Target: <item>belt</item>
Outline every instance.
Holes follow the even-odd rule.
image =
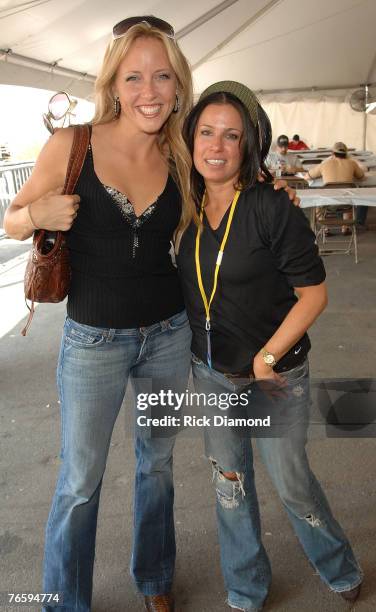
[[[222,373],[223,375],[231,381],[237,381],[240,379],[246,379],[250,381],[254,381],[255,379],[253,372],[251,374],[248,370],[243,372],[235,373]]]

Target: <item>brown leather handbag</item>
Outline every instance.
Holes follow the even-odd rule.
[[[39,229],[34,232],[33,239],[33,244],[25,271],[24,284],[25,300],[31,300],[31,307],[26,303],[30,313],[26,325],[20,333],[25,336],[33,318],[35,302],[42,303],[55,303],[63,301],[68,292],[71,278],[71,270],[69,260],[69,254],[64,231],[53,232],[55,236],[53,247],[48,244],[48,232],[43,229]],[[63,194],[72,195],[83,165],[90,140],[89,125],[75,125],[74,130],[74,136],[63,190]]]

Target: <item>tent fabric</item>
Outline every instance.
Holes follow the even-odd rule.
[[[271,116],[275,132],[299,133],[316,147],[340,139],[353,146],[363,146],[363,115],[350,110],[347,100],[350,92],[362,84],[376,82],[376,63],[374,26],[376,22],[376,0],[192,0],[182,3],[171,0],[106,0],[30,0],[0,1],[0,83],[24,85],[53,90],[65,89],[73,95],[88,98],[92,96],[94,80],[114,23],[134,14],[154,14],[174,24],[179,44],[191,63],[195,89],[197,94],[214,81],[228,79],[239,80],[258,92]],[[375,148],[375,119],[367,117],[369,147]],[[318,98],[317,91],[300,93],[304,89],[321,90]],[[59,70],[64,68],[72,72],[63,75]]]
[[[130,15],[152,13],[173,23],[181,47],[192,65],[196,89],[200,92],[213,81],[227,79],[239,80],[256,90],[284,89],[311,87],[340,87],[376,81],[374,25],[376,21],[376,2],[372,0],[255,0],[239,0],[228,2],[201,0],[179,3],[174,0],[155,1],[147,0],[128,0],[126,4],[121,0],[64,0],[37,0],[29,1],[0,1],[0,48],[22,56],[71,69],[83,74],[95,75],[114,23]],[[185,28],[210,11],[228,6],[184,36],[179,35]],[[11,77],[4,59],[0,63],[0,82],[9,83]],[[46,89],[53,89],[50,85],[51,72],[45,72],[41,75],[40,86],[44,79]],[[89,95],[93,86],[88,82],[87,89]]]
[[[346,92],[338,92],[341,94],[334,97],[333,92],[322,91],[311,94],[301,94],[292,101],[290,95],[283,96],[263,95],[258,96],[272,123],[274,140],[281,134],[286,134],[291,138],[296,132],[311,147],[330,146],[338,141],[343,141],[350,147],[376,151],[376,116],[352,110],[349,103],[350,95]],[[364,142],[365,131],[367,136]]]

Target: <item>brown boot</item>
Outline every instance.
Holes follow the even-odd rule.
[[[174,612],[174,602],[173,598],[171,594],[163,594],[165,595],[144,596],[145,608],[148,612]]]
[[[359,584],[359,585],[350,590],[346,591],[342,591],[338,593],[344,599],[352,603],[356,601],[358,599],[361,589],[361,584]]]

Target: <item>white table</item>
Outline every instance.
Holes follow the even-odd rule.
[[[360,161],[363,165],[367,166],[368,169],[375,168],[376,166],[376,156],[374,155],[370,156],[364,157],[358,157],[357,156],[356,161]]]
[[[317,188],[301,190],[297,190],[297,194],[301,201],[299,206],[302,208],[306,208],[322,206],[333,206],[345,204],[352,204],[356,206],[376,206],[376,187],[361,187],[357,188],[337,188],[333,189]]]
[[[310,218],[311,228],[315,233],[317,238],[316,225],[316,208],[326,206],[339,206],[343,205],[364,206],[376,206],[376,187],[362,188],[334,188],[330,189],[326,188],[317,188],[301,190],[297,190],[297,194],[300,199],[300,208],[310,208]],[[322,254],[337,253],[349,254],[352,242],[347,245],[348,249],[338,248],[338,244],[334,246],[334,249],[319,250]],[[351,233],[351,241],[354,240],[355,256],[355,263],[358,263],[356,233]]]
[[[300,157],[317,157],[331,155],[333,152],[331,148],[326,148],[322,149],[318,149],[298,150],[288,150],[296,154]],[[373,151],[365,150],[358,150],[350,148],[348,151],[351,156],[365,156],[374,155]]]
[[[321,156],[311,155],[313,156],[306,156],[299,158],[305,171],[315,166],[319,163],[323,162],[330,158],[330,155],[326,156],[327,157]],[[361,155],[352,157],[358,163],[367,168],[368,171],[376,168],[376,155],[372,154],[367,156]],[[314,161],[318,159],[320,161]]]
[[[330,189],[320,188],[314,188],[302,190],[297,190],[297,194],[300,199],[300,208],[311,208],[310,219],[311,227],[314,231],[315,225],[315,207],[328,206],[353,205],[358,206],[376,206],[376,187],[362,188],[334,188]]]
[[[302,162],[306,162],[304,165],[306,168],[310,161],[319,159],[322,161],[324,161],[330,157],[333,153],[332,151],[314,151],[311,150],[307,151],[299,151],[295,152],[298,156]],[[349,157],[353,157],[356,161],[361,163],[367,166],[368,168],[376,166],[376,156],[374,152],[368,151],[357,151],[349,151]]]
[[[370,171],[365,174],[364,178],[360,179],[355,179],[353,182],[359,186],[359,188],[367,188],[376,187],[376,171]],[[324,185],[322,177],[309,182],[309,188],[312,189],[324,188]],[[299,173],[295,176],[299,177],[304,178],[304,173],[306,170],[302,173]]]

